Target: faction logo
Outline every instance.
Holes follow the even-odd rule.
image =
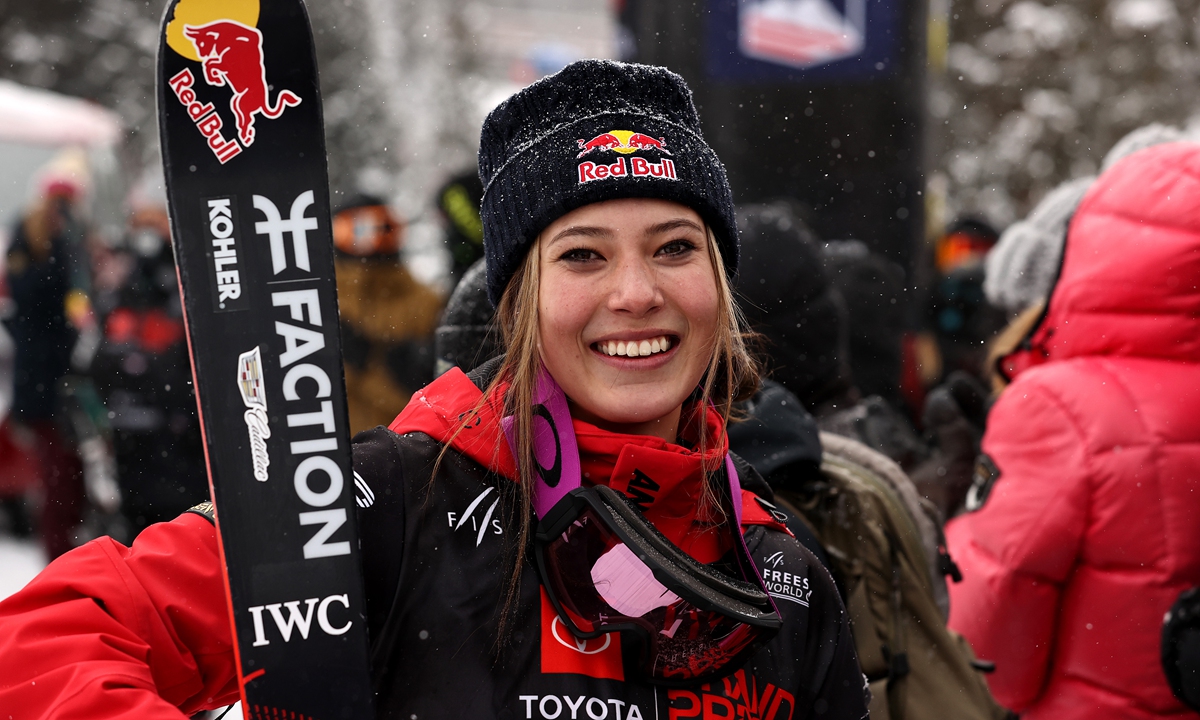
[[[674,163],[666,157],[656,164],[641,157],[618,157],[615,162],[610,164],[585,161],[578,165],[578,182],[582,184],[596,180],[620,177],[650,177],[677,180]],[[575,156],[577,160],[594,153],[613,152],[623,156],[646,150],[654,150],[662,155],[671,156],[671,152],[666,147],[665,137],[655,138],[642,133],[628,130],[609,130],[589,140],[578,139],[579,153]]]
[[[254,349],[240,354],[238,365],[238,375],[239,387],[243,401],[247,409],[244,414],[249,434],[254,477],[261,482],[266,482],[268,478],[269,455],[267,451],[266,441],[271,435],[268,419],[266,412],[267,406],[260,354],[260,350],[257,345]]]
[[[211,102],[202,102],[195,88],[196,81],[191,69],[185,67],[167,82],[220,163],[225,163],[253,144],[256,137],[256,114],[268,119],[279,118],[286,108],[298,106],[302,99],[290,90],[280,89],[271,101],[263,50],[263,36],[256,26],[259,18],[259,0],[179,0],[166,32],[166,43],[179,55],[199,63],[203,79],[208,86],[229,88],[229,105],[235,124],[235,137],[227,137],[223,129],[223,120]]]

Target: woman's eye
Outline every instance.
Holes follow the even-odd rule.
[[[664,245],[659,251],[659,255],[672,256],[677,256],[685,254],[696,249],[696,245],[692,241],[686,240],[675,240]]]
[[[578,248],[565,251],[558,259],[573,263],[580,263],[600,259],[600,255],[596,252],[592,250],[584,248]]]

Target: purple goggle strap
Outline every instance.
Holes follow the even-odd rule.
[[[533,500],[536,514],[540,519],[571,491],[581,486],[581,471],[578,447],[565,394],[555,380],[542,367],[535,391],[533,421],[534,457],[537,469]],[[733,461],[727,452],[724,459],[736,529],[734,533],[741,544],[746,559],[751,558],[741,527],[742,521],[741,486]],[[520,456],[517,451],[515,419],[512,415],[502,418],[502,426],[514,458],[519,463]],[[743,573],[751,573],[765,592],[765,585],[755,564],[750,560],[750,568],[743,568]],[[775,606],[774,599],[768,594],[771,604]]]

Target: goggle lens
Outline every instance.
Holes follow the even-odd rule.
[[[645,646],[642,661],[643,672],[649,677],[675,681],[695,680],[719,674],[731,662],[739,659],[759,638],[761,630],[715,611],[702,609],[675,594],[655,578],[653,571],[589,506],[564,531],[542,547],[542,560],[545,564],[547,591],[572,633],[581,638],[594,637],[602,633],[628,629],[637,631]]]

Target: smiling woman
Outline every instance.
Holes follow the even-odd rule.
[[[504,336],[506,355],[469,372],[454,368],[414,395],[395,421],[355,437],[354,460],[377,710],[380,718],[583,717],[640,720],[656,717],[864,718],[867,700],[845,612],[830,576],[770,510],[770,490],[755,472],[729,453],[726,429],[733,401],[752,393],[760,380],[729,285],[739,257],[731,194],[720,162],[701,136],[699,119],[684,81],[663,68],[584,60],[515,94],[490,114],[481,134],[480,164],[488,291]],[[0,609],[0,705],[40,717],[180,717],[228,701],[237,687],[215,535],[199,511],[143,532],[130,550],[105,541],[71,552]],[[262,617],[256,643],[321,642],[324,625],[304,618],[300,599],[282,598]],[[761,578],[769,570],[805,589],[803,596]]]
[[[541,361],[567,394],[573,415],[611,431],[655,435],[672,443],[677,437],[681,405],[698,385],[713,356],[719,305],[716,274],[708,251],[708,234],[697,212],[667,200],[618,199],[589,205],[564,215],[543,232],[532,260],[542,266],[537,312]]]

